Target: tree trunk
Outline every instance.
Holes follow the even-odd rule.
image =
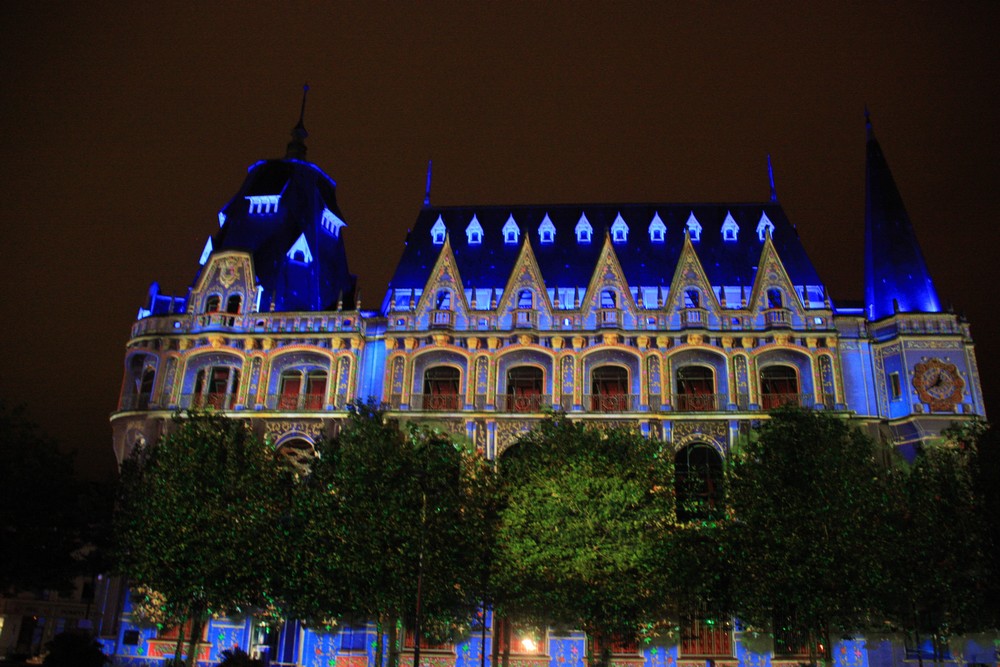
[[[502,667],[509,667],[510,659],[512,624],[509,620],[504,623],[503,634],[504,636],[503,649]]]
[[[187,667],[194,667],[197,660],[198,645],[201,637],[202,630],[206,621],[205,614],[202,610],[192,616],[190,634],[188,648],[188,653],[185,663]]]
[[[383,629],[382,616],[378,615],[375,620],[376,637],[375,656],[375,667],[383,667],[383,650],[384,646]]]
[[[388,654],[389,658],[388,663],[388,667],[398,667],[399,663],[398,628],[397,618],[391,613],[387,619],[388,623]]]
[[[180,621],[180,626],[178,627],[177,640],[175,646],[174,655],[172,661],[173,665],[179,664],[183,657],[183,648],[184,634],[183,629],[186,619]]]
[[[492,637],[491,646],[491,658],[490,667],[498,667],[499,663],[500,647],[502,643],[500,633],[502,629],[501,626],[500,618],[495,609],[493,610],[491,632]]]

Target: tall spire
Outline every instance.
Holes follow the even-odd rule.
[[[287,144],[286,153],[286,159],[294,159],[305,160],[307,149],[304,140],[309,136],[304,125],[304,115],[309,85],[304,83],[300,115],[297,125],[292,129],[291,134],[292,140]]]
[[[896,312],[941,312],[941,306],[916,236],[888,164],[872,128],[871,118],[866,107],[865,116],[867,137],[866,192],[865,302],[869,319],[875,320],[890,316]]]
[[[425,207],[430,207],[430,201],[432,177],[432,160],[428,160],[426,178],[425,195],[423,205]]]
[[[778,199],[776,191],[774,175],[770,152],[767,155],[767,166],[770,190],[770,201],[776,203],[777,203]]]

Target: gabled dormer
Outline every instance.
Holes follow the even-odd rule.
[[[757,225],[756,230],[759,239],[762,243],[768,238],[772,237],[774,232],[775,226],[771,220],[768,217],[766,213],[762,211],[760,219]]]
[[[575,227],[575,232],[577,243],[592,243],[593,227],[587,218],[585,213],[582,213]]]
[[[556,229],[548,214],[546,213],[538,228],[539,242],[544,245],[555,243]]]
[[[721,228],[722,238],[724,242],[734,242],[738,241],[739,227],[732,215],[728,210]]]
[[[286,257],[291,261],[302,264],[310,264],[313,260],[313,254],[303,232],[286,252]]]
[[[656,243],[661,243],[665,242],[667,229],[658,213],[655,213],[649,225],[648,230],[651,242]]]
[[[611,235],[607,234],[605,240],[586,291],[582,304],[584,320],[588,326],[599,328],[635,328],[637,309],[631,294],[628,283],[613,245]]]
[[[616,217],[610,229],[611,240],[615,243],[627,243],[629,228],[619,212]]]
[[[236,251],[212,253],[192,288],[188,301],[188,311],[198,316],[198,326],[210,328],[215,327],[233,327],[241,325],[243,316],[250,312],[254,312],[258,307],[258,286],[255,279],[252,259],[248,253]]]
[[[468,245],[480,245],[483,239],[484,231],[476,215],[474,214],[465,231],[466,231],[467,241]]]
[[[685,225],[686,234],[689,239],[694,242],[699,242],[702,230],[702,226],[696,217],[693,211],[691,211]]]
[[[435,223],[431,228],[430,233],[433,245],[444,245],[447,235],[447,229],[441,215],[439,215]]]
[[[719,326],[721,307],[694,248],[691,236],[686,236],[674,273],[664,308],[671,328],[687,329],[714,328]],[[692,212],[688,223],[694,217]]]
[[[772,240],[768,237],[764,243],[758,263],[758,268],[748,305],[756,326],[768,329],[799,328],[804,324],[805,308],[785,269]]]
[[[469,309],[462,286],[461,278],[449,238],[446,234],[442,246],[428,280],[416,305],[416,320],[418,328],[439,329],[447,330],[467,328],[467,314]]]
[[[552,309],[543,277],[530,243],[523,243],[500,300],[497,305],[497,311],[499,315],[499,328],[518,328],[547,329],[551,327],[551,317]]]
[[[514,219],[513,215],[511,213],[501,230],[501,231],[505,245],[516,245],[519,243],[521,231]]]

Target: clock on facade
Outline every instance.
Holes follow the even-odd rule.
[[[955,365],[938,358],[925,359],[914,366],[913,385],[921,401],[927,403],[932,411],[954,411],[956,405],[961,401],[965,384],[957,370]]]

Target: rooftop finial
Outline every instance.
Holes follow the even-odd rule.
[[[430,206],[430,200],[432,177],[432,160],[428,160],[426,179],[425,195],[423,204],[425,208]]]
[[[298,122],[291,132],[292,140],[287,144],[286,153],[286,159],[294,159],[305,160],[307,148],[305,144],[305,139],[309,136],[304,126],[304,113],[309,85],[304,83],[300,115]]]
[[[773,170],[770,153],[767,153],[767,165],[769,182],[770,192],[770,201],[776,203],[778,200],[777,196]]]

